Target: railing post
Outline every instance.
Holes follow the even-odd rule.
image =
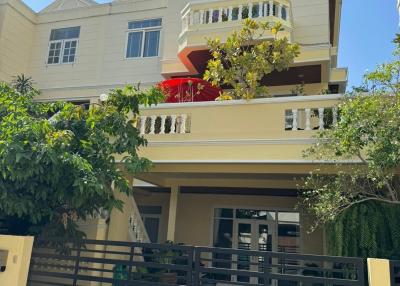
[[[263,2],[259,2],[259,12],[258,17],[260,18],[264,16],[265,15],[264,12],[264,7]]]
[[[269,286],[270,285],[269,283],[270,277],[269,273],[270,263],[270,255],[266,252],[264,252],[264,264],[263,262],[264,270],[264,284],[265,286]]]
[[[209,10],[208,21],[209,24],[212,23],[213,13],[213,9],[210,8]]]
[[[171,115],[171,129],[170,133],[173,134],[177,133],[176,132],[176,122],[177,116],[175,115]]]
[[[195,246],[194,251],[194,257],[195,255],[194,264],[194,271],[193,275],[194,279],[193,280],[193,286],[199,286],[200,284],[200,264],[201,252]]]
[[[184,134],[186,133],[186,124],[187,116],[186,114],[182,114],[180,117],[180,122],[181,120],[179,133]]]
[[[280,18],[282,18],[282,6],[280,3],[278,6],[278,13],[277,17]]]
[[[219,9],[218,20],[218,22],[222,22],[223,17],[222,16],[223,12],[223,8],[221,6]]]
[[[332,110],[333,117],[333,121],[332,124],[335,125],[337,124],[338,115],[338,111],[337,107],[333,107]]]
[[[165,134],[165,127],[166,117],[168,116],[164,115],[161,115],[161,123],[160,130],[160,134]]]
[[[239,5],[238,18],[239,20],[243,19],[243,14],[242,16],[243,12],[243,5]]]
[[[205,10],[200,10],[200,24],[204,24],[204,13],[205,15],[204,11]]]
[[[146,123],[147,117],[145,116],[141,116],[140,119],[140,134],[143,135],[145,134]]]
[[[81,253],[82,243],[82,242],[79,243],[79,247],[77,251],[76,259],[74,269],[74,276],[72,286],[77,286],[78,276],[77,278],[79,271],[80,257]]]
[[[292,109],[293,118],[292,129],[293,130],[298,130],[298,109]]]
[[[311,110],[310,108],[306,108],[305,110],[306,120],[306,125],[305,130],[311,130]]]
[[[319,130],[323,130],[324,128],[324,110],[326,109],[322,108],[318,108],[319,118]]]
[[[132,245],[131,247],[129,261],[128,274],[127,278],[126,285],[130,285],[131,276],[133,265],[132,265],[134,258],[135,251],[135,247]]]
[[[150,130],[149,134],[155,134],[155,125],[157,116],[153,115],[149,118],[151,118],[150,125]]]
[[[274,12],[273,13],[274,7],[274,2],[273,1],[269,1],[269,16],[273,16]]]
[[[252,19],[253,17],[253,4],[251,1],[248,5],[248,18]]]
[[[193,272],[194,264],[194,247],[191,247],[190,250],[188,250],[187,266],[187,272],[186,285],[191,286],[193,285],[193,280],[194,270]]]
[[[194,24],[194,12],[195,11],[191,10],[189,16],[189,26]]]

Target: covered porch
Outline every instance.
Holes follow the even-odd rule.
[[[298,192],[297,185],[300,181],[316,165],[303,162],[280,163],[272,162],[236,162],[156,163],[152,172],[135,175],[134,188],[134,196],[151,241],[161,243],[171,241],[188,245],[253,250],[276,251],[313,254],[325,254],[324,234],[322,229],[309,233],[311,223],[309,218],[296,209]]]

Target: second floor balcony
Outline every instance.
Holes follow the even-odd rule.
[[[207,57],[207,38],[219,38],[223,43],[227,36],[235,30],[240,30],[244,19],[250,18],[259,21],[268,22],[272,24],[278,22],[282,23],[284,29],[279,36],[286,37],[291,41],[292,28],[291,3],[287,0],[273,0],[269,1],[249,0],[226,0],[222,1],[208,0],[206,1],[192,1],[181,11],[182,21],[182,31],[179,37],[179,57],[191,74],[195,74],[200,71],[196,69],[196,65],[193,61],[200,60],[197,51],[206,53],[201,53],[200,58]],[[265,39],[274,37],[272,34],[264,34]]]
[[[143,155],[156,162],[177,161],[243,161],[304,162],[303,151],[316,141],[313,137],[319,130],[328,128],[337,122],[338,115],[337,106],[342,95],[317,95],[315,96],[302,96],[256,99],[249,101],[236,100],[234,101],[163,104],[142,110],[139,125],[140,132],[148,139],[149,145],[141,151]]]

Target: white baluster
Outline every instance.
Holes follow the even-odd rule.
[[[204,10],[200,10],[200,24],[204,24],[204,16],[205,12],[204,14],[205,11]]]
[[[332,109],[333,117],[333,125],[336,125],[338,120],[338,111],[337,107],[333,107]]]
[[[243,5],[240,5],[239,8],[238,14],[238,18],[239,20],[242,19]]]
[[[264,11],[264,15],[265,17],[268,16],[268,4],[266,3],[264,3],[263,7]]]
[[[253,5],[254,4],[250,3],[248,5],[248,16],[250,19],[253,18],[252,12],[253,10]]]
[[[265,15],[263,10],[264,8],[263,2],[259,2],[259,6],[258,10],[259,8],[259,12],[258,17],[260,18],[264,16],[262,15]]]
[[[146,122],[147,116],[141,116],[140,119],[140,134],[143,135],[145,134]]]
[[[273,12],[274,8],[273,10],[274,6],[274,2],[273,1],[269,1],[269,16],[273,16],[274,13]]]
[[[324,108],[318,108],[319,118],[319,129],[322,130],[324,129]]]
[[[233,7],[234,6],[230,6],[229,9],[228,17],[228,21],[232,21]]]
[[[176,132],[176,122],[177,116],[175,115],[171,115],[171,129],[170,134],[175,134]]]
[[[309,108],[305,109],[306,121],[306,125],[305,130],[311,130],[311,110],[312,109]]]
[[[298,109],[292,109],[293,118],[292,129],[293,130],[298,130]]]
[[[165,127],[166,117],[168,116],[164,115],[161,115],[161,123],[160,130],[160,134],[165,134]]]
[[[189,18],[189,25],[194,25],[194,11],[192,11],[194,10],[190,11]]]
[[[186,132],[186,126],[187,116],[186,114],[182,114],[180,117],[181,122],[180,126],[180,130],[179,130],[181,134],[185,134]]]
[[[209,13],[208,17],[209,15],[208,19],[208,23],[212,23],[213,11],[213,9],[209,9]]]
[[[155,124],[157,116],[153,115],[152,117],[151,115],[150,128],[150,133],[148,134],[155,134]]]
[[[221,6],[219,9],[218,22],[222,22],[223,17],[222,16],[223,12],[223,8]]]
[[[282,18],[282,6],[280,3],[278,6],[278,13],[277,17]]]

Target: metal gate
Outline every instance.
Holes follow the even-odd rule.
[[[123,242],[86,240],[76,241],[54,240],[37,240],[34,247],[28,280],[28,286],[82,286],[89,285],[122,286],[134,285],[159,286],[183,285],[192,286],[240,285],[291,286],[365,286],[365,268],[364,259],[282,253],[283,252],[255,251],[163,244],[133,243]]]

